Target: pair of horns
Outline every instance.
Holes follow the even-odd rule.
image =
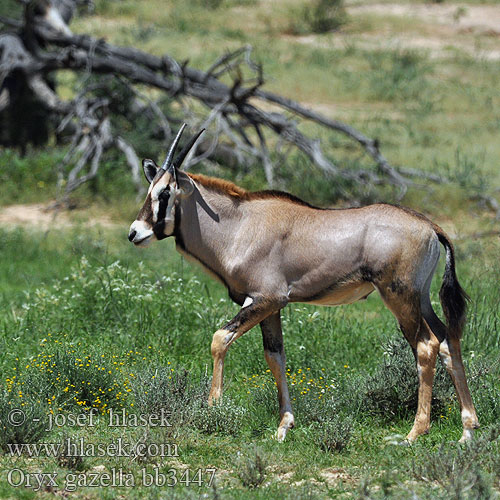
[[[171,145],[166,158],[162,166],[163,171],[168,171],[170,170],[175,172],[175,169],[179,168],[187,155],[194,145],[199,137],[204,131],[206,129],[201,129],[196,135],[191,138],[181,151],[174,161],[173,158],[177,147],[186,126],[184,122]]]

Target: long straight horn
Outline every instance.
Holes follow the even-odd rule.
[[[162,166],[162,169],[166,171],[170,168],[175,151],[179,142],[181,136],[183,132],[186,127],[186,123],[183,123],[172,144],[169,150],[166,158]]]
[[[206,129],[201,129],[197,134],[190,139],[190,140],[184,147],[176,158],[173,164],[174,168],[175,169],[179,169],[181,165],[184,160],[200,136],[205,130]]]

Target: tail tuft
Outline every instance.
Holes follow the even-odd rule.
[[[442,284],[439,295],[441,303],[448,327],[448,333],[451,337],[460,339],[463,329],[465,323],[467,303],[469,297],[459,284],[455,270],[455,262],[453,246],[443,231],[436,231],[440,242],[442,243],[446,250],[446,261]]]

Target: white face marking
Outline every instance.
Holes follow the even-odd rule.
[[[168,188],[170,196],[169,196],[165,219],[166,224],[166,228],[172,226],[174,222],[174,218],[172,214],[172,210],[177,197],[183,193],[182,190],[177,189],[175,185],[171,185],[163,180],[170,174],[165,174],[155,185],[151,185],[148,191],[151,196],[151,208],[153,215],[153,224],[158,222],[159,201],[159,197],[164,190]],[[173,227],[171,227],[169,232],[173,232]],[[165,234],[169,234],[168,233],[165,229]]]
[[[250,297],[246,297],[246,298],[242,306],[242,308],[248,307],[249,306],[253,303],[253,299]]]
[[[157,201],[160,194],[167,186],[168,185],[164,183],[160,180],[152,187],[151,192],[151,196],[153,200]]]
[[[154,233],[150,227],[145,221],[135,220],[132,224],[130,228],[130,232],[131,234],[134,230],[136,233],[132,241],[135,245],[145,246],[151,242],[152,237]]]
[[[152,206],[151,207],[153,215],[153,221],[154,223],[158,222],[159,201],[159,197],[163,190],[167,188],[168,185],[166,184],[160,179],[155,185],[150,188],[151,202]]]

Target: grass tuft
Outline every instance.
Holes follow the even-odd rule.
[[[446,493],[446,498],[463,499],[481,499],[492,498],[494,494],[488,476],[488,470],[495,475],[500,471],[500,460],[498,454],[498,444],[499,428],[496,426],[491,428],[481,436],[463,445],[453,443],[442,444],[437,451],[424,451],[413,463],[413,474],[416,479],[424,481],[437,483]]]
[[[348,19],[343,0],[315,0],[305,5],[300,9],[292,9],[290,12],[290,20],[288,30],[293,34],[320,33],[324,33],[337,30],[346,24]]]
[[[394,417],[405,418],[413,417],[417,409],[418,395],[418,379],[415,361],[408,343],[401,337],[388,342],[384,348],[384,354],[382,362],[376,366],[372,374],[360,381],[359,389],[361,398],[361,405],[368,414],[378,416],[387,421],[394,419]],[[453,401],[453,387],[450,379],[442,367],[438,366],[433,390],[432,409],[432,417],[437,418],[445,418],[451,408]]]
[[[5,390],[0,391],[0,449],[6,452],[11,451],[8,444],[33,444],[38,442],[43,436],[47,427],[48,419],[48,408],[46,402],[23,392],[22,388],[13,393]]]
[[[259,448],[255,446],[251,446],[245,453],[238,455],[237,465],[238,467],[237,474],[243,486],[250,489],[255,489],[262,485],[266,478],[266,471],[268,467],[268,464],[263,451]]]

